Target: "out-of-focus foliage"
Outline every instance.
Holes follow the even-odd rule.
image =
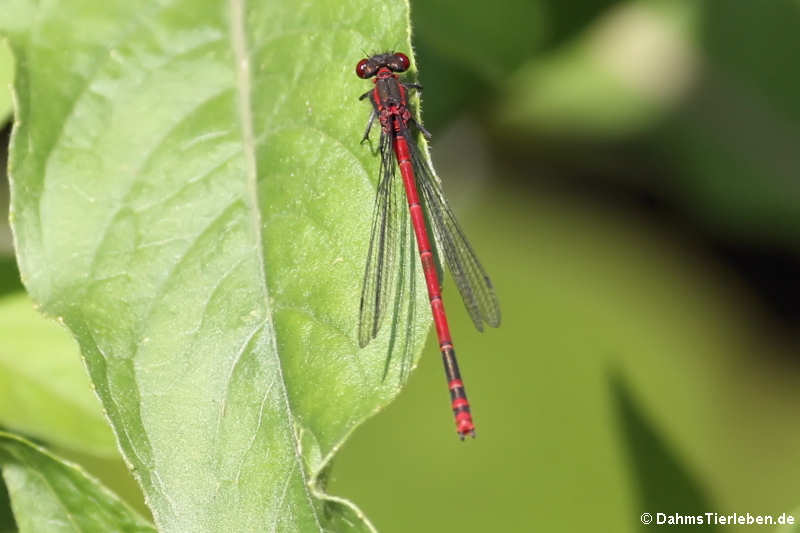
[[[0,39],[0,144],[3,144],[0,148],[0,294],[21,287],[15,274],[12,244],[7,214],[9,198],[5,172],[7,157],[7,145],[8,139],[5,134],[12,118],[11,113],[12,102],[11,97],[11,85],[13,78],[13,58],[6,42]],[[7,127],[4,132],[2,127]]]
[[[547,17],[545,1],[537,0],[506,0],[502,6],[502,16],[497,16],[498,5],[490,3],[476,3],[467,5],[457,0],[436,0],[429,2],[418,2],[413,5],[414,29],[416,39],[426,47],[434,50],[454,67],[459,67],[489,81],[500,79],[517,68],[533,53],[541,48],[547,36]],[[448,20],[448,25],[442,25],[441,20]],[[493,36],[487,39],[479,36]]]
[[[432,0],[412,3],[426,123],[434,133],[433,152],[446,188],[462,201],[467,229],[497,286],[506,320],[499,331],[476,335],[454,303],[453,329],[478,428],[478,439],[468,447],[456,447],[436,427],[447,422],[440,391],[441,371],[432,346],[406,395],[357,434],[335,470],[334,487],[359,500],[384,531],[408,531],[423,523],[431,529],[581,531],[587,528],[638,532],[641,512],[734,511],[779,515],[794,510],[799,500],[795,413],[799,404],[796,325],[761,304],[771,296],[746,282],[779,274],[791,282],[793,263],[769,264],[741,279],[736,273],[747,266],[728,262],[716,249],[735,247],[742,254],[776,249],[789,258],[798,254],[800,159],[799,70],[792,65],[800,36],[800,5],[796,1],[670,0],[505,3],[486,7]],[[608,368],[617,368],[627,387],[608,390]],[[416,494],[413,512],[390,505]],[[725,526],[725,531],[744,531],[746,526]],[[529,32],[517,31],[528,16]],[[457,297],[446,288],[446,302]]]
[[[16,527],[16,522],[15,522],[7,489],[4,483],[0,483],[0,533],[15,533],[18,531]]]
[[[650,127],[675,107],[689,89],[696,73],[698,60],[690,42],[696,6],[680,0],[667,5],[642,2],[618,5],[604,14],[572,40],[540,57],[531,58],[509,80],[498,110],[498,128],[511,128],[519,135],[533,134],[544,136],[610,139],[634,135]]]
[[[10,89],[13,71],[13,58],[7,45],[4,41],[0,40],[0,124],[9,118],[12,110],[12,99]]]
[[[557,26],[553,21],[571,17],[572,5],[540,2],[512,2],[502,8],[455,7],[448,1],[415,2],[422,80],[426,88],[425,116],[437,128],[464,107],[479,110],[500,136],[512,136],[515,145],[560,139],[557,151],[566,150],[577,139],[603,149],[610,142],[635,142],[665,166],[639,182],[640,189],[662,195],[726,239],[740,238],[796,247],[800,219],[796,200],[800,195],[800,152],[795,148],[800,134],[800,72],[794,66],[795,51],[800,47],[800,9],[794,0],[777,0],[756,5],[748,0],[651,0],[596,3],[577,11],[594,15],[590,18],[577,16],[572,24]],[[483,39],[464,39],[475,28],[494,29],[482,32]],[[516,26],[528,23],[528,32],[515,31]],[[588,156],[585,164],[592,165],[597,159]],[[547,36],[558,33],[554,44]]]
[[[800,73],[796,66],[796,50],[800,49],[800,4],[793,0],[777,0],[755,3],[744,0],[715,0],[697,3],[699,22],[695,36],[702,64],[696,84],[683,105],[653,137],[653,146],[672,167],[674,197],[694,215],[731,240],[739,239],[800,249],[800,151],[797,147],[800,136]]]
[[[713,508],[705,492],[705,488],[701,486],[663,437],[652,425],[629,389],[624,378],[613,369],[609,373],[609,384],[621,434],[625,448],[630,459],[632,473],[636,476],[635,490],[638,496],[638,503],[642,509],[674,509],[689,515],[698,516]],[[706,524],[707,531],[719,531],[714,524]]]
[[[121,533],[156,533],[155,529],[129,507],[79,468],[18,437],[0,431],[0,469],[11,499],[11,503],[19,533],[62,533],[113,531]]]
[[[460,527],[467,531],[510,530],[528,522],[543,531],[574,532],[591,522],[613,532],[638,532],[641,512],[679,512],[665,505],[685,497],[687,477],[705,490],[710,512],[739,509],[762,513],[789,512],[797,506],[795,488],[800,469],[793,443],[800,439],[800,429],[794,422],[800,396],[791,359],[795,351],[771,336],[755,300],[727,269],[675,239],[669,230],[623,213],[606,210],[587,201],[575,202],[542,190],[524,193],[503,186],[482,190],[464,223],[496,284],[505,319],[499,330],[475,333],[465,312],[451,304],[452,327],[478,430],[474,443],[458,443],[447,429],[449,422],[441,365],[432,341],[407,391],[382,415],[368,422],[344,449],[334,468],[331,490],[357,499],[381,531],[409,531],[422,522],[432,530],[448,530],[453,515],[441,512],[442,505],[458,509]],[[651,457],[633,456],[608,379],[609,368],[617,368],[628,383],[638,411],[651,429],[648,446]],[[657,490],[666,507],[645,509],[639,483],[663,460],[668,449],[669,463],[687,474],[654,479],[647,500],[654,503]],[[397,513],[396,502],[413,496],[414,508]],[[452,285],[445,284],[445,300],[453,300]],[[450,191],[457,191],[460,185],[453,176]],[[447,180],[448,167],[438,169]]]
[[[0,426],[37,438],[46,440],[52,444],[101,456],[117,456],[117,448],[106,419],[101,412],[100,405],[92,391],[85,371],[80,364],[77,345],[64,328],[52,320],[42,320],[26,294],[19,292],[0,298],[0,360]]]
[[[722,245],[746,250],[775,249],[788,256],[798,253],[800,149],[800,71],[794,65],[800,37],[800,4],[795,0],[575,0],[512,0],[500,3],[414,0],[412,19],[426,126],[433,131],[436,166],[470,237],[496,285],[505,317],[500,330],[476,333],[448,281],[444,294],[478,428],[477,440],[461,444],[455,438],[435,342],[431,341],[418,371],[395,403],[354,433],[332,468],[320,474],[329,492],[357,501],[381,531],[642,531],[641,513],[710,512],[793,513],[800,520],[797,407],[800,403],[797,323],[778,322],[736,265],[714,251]],[[292,84],[265,83],[252,97],[268,104],[313,84],[321,98],[294,98],[294,119],[310,120],[327,107],[343,147],[350,141],[367,174],[374,177],[378,162],[356,146],[368,112],[356,99],[368,85],[351,74],[361,50],[315,55],[314,66],[294,71],[287,44],[273,64],[295,74]],[[331,159],[288,151],[284,154],[292,164],[324,171],[310,182],[332,178],[338,197],[309,193],[367,224],[370,199],[347,197],[352,169],[331,168]],[[374,23],[387,25],[382,36],[359,45],[369,52],[405,46],[384,11],[389,3],[363,1],[357,34]],[[0,233],[0,294],[20,289],[14,263],[1,260],[11,241]],[[85,459],[109,486],[124,486],[126,475],[103,467],[103,459]],[[309,248],[302,231],[285,231],[285,249],[300,253]],[[327,13],[320,2],[309,4],[308,17]],[[27,429],[35,437],[69,446],[44,432]],[[769,281],[773,264],[749,277]],[[725,526],[725,532],[749,531],[753,527]],[[631,211],[630,198],[647,198]],[[319,33],[337,36],[335,24]],[[356,298],[358,278],[347,285]],[[800,272],[788,271],[784,279],[799,279]],[[5,513],[0,493],[0,532]],[[344,259],[359,265],[360,254]],[[13,315],[24,321],[30,310]]]

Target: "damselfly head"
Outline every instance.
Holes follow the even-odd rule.
[[[380,69],[385,67],[394,72],[405,72],[410,67],[410,60],[404,53],[388,53],[378,54],[368,58],[362,59],[356,66],[356,74],[363,79],[367,79],[375,75]]]

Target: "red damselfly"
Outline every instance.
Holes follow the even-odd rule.
[[[439,182],[412,139],[411,128],[412,124],[429,139],[431,135],[413,117],[408,102],[408,90],[422,90],[419,85],[398,80],[397,74],[407,71],[410,65],[408,57],[401,53],[384,53],[360,60],[356,67],[356,74],[363,79],[374,78],[374,87],[359,98],[371,100],[373,108],[362,140],[368,140],[370,130],[377,117],[381,127],[379,147],[380,159],[380,172],[372,223],[371,236],[361,298],[359,322],[359,344],[363,347],[377,335],[389,305],[388,300],[396,266],[398,232],[406,217],[398,191],[395,168],[399,167],[408,208],[419,252],[444,365],[458,434],[462,439],[469,434],[474,437],[475,430],[465,389],[459,370],[441,294],[441,259],[447,264],[469,313],[477,329],[482,331],[484,323],[496,327],[500,322],[500,310],[491,281],[474,253],[445,198]],[[434,241],[429,238],[429,226],[433,233]]]

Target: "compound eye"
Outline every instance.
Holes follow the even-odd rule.
[[[406,71],[410,67],[410,63],[409,59],[405,54],[401,53],[395,53],[394,57],[396,61],[394,70],[398,72],[402,72]]]
[[[356,73],[360,78],[364,79],[368,78],[374,74],[374,73],[370,67],[368,59],[363,59],[358,62],[355,69]]]

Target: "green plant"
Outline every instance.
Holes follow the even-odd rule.
[[[159,531],[371,530],[369,522],[351,503],[324,493],[326,467],[350,431],[398,394],[404,362],[394,351],[417,358],[428,327],[427,315],[402,313],[366,348],[359,351],[355,337],[359,293],[373,194],[374,158],[359,142],[365,113],[356,98],[364,88],[351,69],[366,48],[410,46],[407,3],[381,4],[380,14],[337,0],[297,6],[296,2],[148,3],[86,1],[37,6],[14,1],[0,23],[16,59],[16,116],[10,152],[11,216],[21,274],[31,296],[44,313],[64,323],[78,340],[86,367],[126,462],[139,482]],[[14,436],[3,436],[0,458],[20,530],[37,531],[38,510],[24,502],[46,500],[53,510],[52,521],[78,521],[82,530],[150,530],[141,519],[77,470]],[[98,445],[95,432],[60,437],[61,444],[80,449]],[[30,423],[31,434],[49,441],[48,423]],[[12,482],[23,475],[41,478],[42,484]],[[425,303],[421,283],[415,300]],[[102,514],[87,503],[104,505]]]

